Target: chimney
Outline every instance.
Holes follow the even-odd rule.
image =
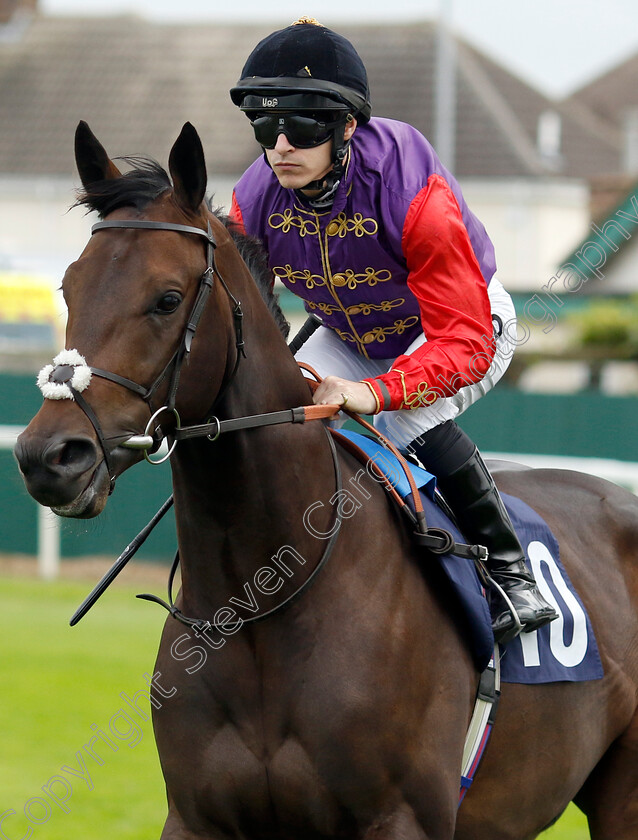
[[[33,16],[37,9],[37,4],[38,0],[0,0],[0,25],[7,24],[13,19],[16,14],[20,16]]]
[[[562,164],[561,147],[562,123],[560,114],[552,110],[545,110],[539,116],[537,126],[537,148],[540,156],[543,162],[550,170],[559,170]]]

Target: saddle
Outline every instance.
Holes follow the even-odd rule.
[[[493,654],[494,646],[490,612],[485,595],[485,574],[482,563],[483,547],[467,545],[450,516],[444,500],[436,488],[435,476],[389,449],[381,441],[350,430],[331,430],[337,443],[352,454],[385,485],[388,494],[408,521],[415,544],[430,553],[429,558],[442,570],[441,585],[445,584],[454,606],[454,612],[469,646],[477,669],[481,672],[486,668]],[[418,506],[423,512],[418,521],[415,511]]]
[[[590,618],[561,561],[558,541],[543,518],[519,498],[505,494],[501,495],[537,580],[542,579],[551,594],[560,619],[532,633],[521,634],[500,649],[502,682],[533,684],[568,681],[572,682],[601,679],[604,674]],[[373,463],[375,469],[385,470],[387,483],[392,485],[391,497],[400,496],[400,505],[412,509],[413,501],[411,485],[402,474],[404,468],[410,472],[417,487],[428,528],[436,534],[447,533],[453,545],[445,554],[430,550],[426,563],[435,563],[442,573],[439,578],[450,594],[455,618],[470,649],[477,669],[482,672],[487,667],[494,648],[490,613],[485,594],[485,582],[481,559],[473,556],[472,547],[466,546],[444,500],[436,489],[434,476],[403,458],[396,459],[381,441],[347,430],[332,432],[337,440],[363,463]],[[415,533],[416,545],[423,545],[421,534]]]

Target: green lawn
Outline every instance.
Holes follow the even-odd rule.
[[[2,579],[0,621],[2,652],[0,658],[0,820],[0,837],[36,840],[114,840],[157,840],[166,814],[163,786],[150,724],[126,702],[121,693],[131,696],[146,688],[144,674],[151,674],[165,612],[132,598],[140,588],[112,587],[76,628],[70,628],[67,620],[92,586],[87,583]],[[543,840],[585,840],[589,837],[583,816],[572,807],[556,826],[543,835]],[[86,743],[101,757],[102,765],[87,755]],[[142,714],[149,707],[138,697]]]
[[[583,814],[574,805],[570,805],[559,822],[539,836],[544,840],[589,840],[590,836],[587,826],[587,821]]]
[[[31,826],[34,840],[68,840],[74,838],[133,840],[159,838],[166,810],[163,786],[149,719],[145,721],[119,696],[123,691],[130,697],[145,687],[144,674],[151,673],[164,614],[134,599],[131,589],[112,588],[76,628],[69,628],[68,619],[91,585],[63,582],[51,584],[30,580],[2,580],[1,586],[0,637],[3,641],[0,662],[0,719],[3,723],[0,752],[0,814],[12,809],[17,813],[7,815],[1,827],[7,838],[22,838]],[[82,748],[97,736],[95,751],[104,762],[101,766]],[[44,805],[52,801],[41,788],[46,787],[62,804]],[[118,750],[114,751],[98,733],[99,729]],[[139,702],[142,713],[148,712],[148,703]],[[62,771],[63,766],[76,770],[77,775]],[[25,805],[32,820],[25,819]],[[115,737],[110,726],[121,734]]]

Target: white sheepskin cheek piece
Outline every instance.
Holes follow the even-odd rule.
[[[37,379],[37,384],[45,399],[59,400],[64,399],[73,399],[71,387],[80,392],[84,391],[89,385],[92,377],[92,372],[83,356],[75,349],[61,351],[53,360],[53,364],[45,366],[39,373]],[[74,368],[73,374],[70,381],[60,383],[50,381],[51,375],[58,365],[68,365]]]

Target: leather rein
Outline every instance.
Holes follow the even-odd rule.
[[[142,450],[147,461],[154,465],[162,463],[170,457],[178,441],[204,436],[214,442],[222,433],[286,423],[297,423],[333,417],[341,407],[337,405],[308,405],[267,413],[223,420],[213,416],[204,424],[182,427],[175,405],[182,365],[190,350],[198,324],[217,277],[232,303],[237,355],[232,372],[215,399],[215,404],[234,379],[241,359],[245,354],[242,328],[243,314],[240,303],[231,292],[217,268],[215,261],[215,243],[209,221],[207,230],[185,225],[146,220],[101,221],[92,226],[91,234],[106,229],[137,229],[171,231],[205,237],[207,245],[207,266],[200,280],[198,292],[179,346],[165,367],[150,387],[146,388],[123,376],[98,368],[90,367],[91,373],[128,389],[148,403],[152,414],[143,434],[131,436],[118,444],[123,447]],[[75,625],[97,600],[139,547],[150,531],[172,504],[172,496],[146,528],[130,545],[75,612],[70,623]],[[331,536],[318,563],[299,589],[268,612],[244,619],[244,623],[259,621],[292,604],[308,589],[330,557],[338,535],[335,513]],[[96,414],[80,392],[71,386],[69,373],[63,373],[57,379],[67,383],[75,400],[93,425],[101,447],[110,479],[110,493],[114,489],[115,475],[105,437]],[[172,586],[179,563],[178,551],[169,575],[168,602],[153,595],[145,594],[138,597],[155,602],[166,608],[173,617],[200,632],[218,626],[208,621],[186,617],[173,603]],[[156,451],[164,436],[159,425],[154,427],[157,417],[166,412],[174,414],[176,425],[169,435],[173,440],[167,455],[158,460],[150,460],[149,450]],[[173,368],[165,405],[153,413],[151,399],[171,368]],[[333,462],[337,493],[342,490],[341,468],[332,436],[326,431]]]

